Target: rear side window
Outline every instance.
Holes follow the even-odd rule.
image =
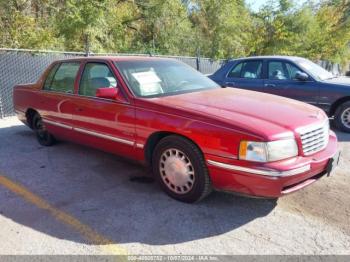
[[[80,66],[80,62],[67,62],[53,67],[48,76],[45,82],[44,89],[47,90],[58,92],[67,93],[73,93],[74,91],[74,82]]]
[[[232,69],[228,75],[228,77],[236,78],[255,79],[261,79],[262,71],[262,61],[245,61],[247,62],[242,62],[237,65]]]

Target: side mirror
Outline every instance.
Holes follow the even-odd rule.
[[[297,71],[295,75],[295,79],[302,81],[305,81],[309,79],[309,77],[306,73],[299,71]]]
[[[118,96],[118,90],[117,88],[103,87],[102,88],[98,88],[96,91],[96,97],[108,99],[112,99],[115,100]]]

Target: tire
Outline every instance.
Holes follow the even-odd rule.
[[[54,144],[55,140],[53,136],[47,131],[43,122],[42,119],[39,114],[35,114],[33,118],[32,123],[33,129],[36,135],[38,142],[43,146],[51,146]]]
[[[153,172],[161,187],[168,195],[177,200],[188,203],[198,202],[211,193],[212,187],[207,167],[202,153],[194,143],[182,137],[175,135],[171,135],[164,138],[157,144],[152,157],[152,164]]]
[[[350,101],[346,102],[345,102],[339,106],[337,108],[335,112],[335,117],[334,121],[336,128],[340,130],[345,132],[350,133]]]

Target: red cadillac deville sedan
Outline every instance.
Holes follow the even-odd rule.
[[[35,131],[40,145],[51,146],[56,139],[73,141],[136,160],[152,167],[154,175],[166,193],[178,200],[186,202],[194,202],[202,199],[210,193],[212,189],[259,197],[276,198],[307,186],[326,174],[330,174],[338,162],[337,143],[336,135],[330,130],[328,118],[322,110],[304,103],[272,95],[238,89],[222,88],[206,77],[183,63],[169,59],[141,57],[91,57],[57,61],[53,63],[36,83],[16,86],[14,90],[14,106],[19,119]]]

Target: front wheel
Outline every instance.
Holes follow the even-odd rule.
[[[335,116],[335,126],[340,130],[345,132],[350,133],[350,101],[349,101],[342,104],[336,109]]]
[[[33,129],[36,135],[38,141],[41,145],[46,146],[50,146],[54,144],[55,140],[53,136],[47,131],[45,126],[40,115],[36,114],[33,118]]]
[[[207,167],[203,155],[197,146],[190,141],[182,137],[175,135],[167,136],[159,142],[155,149],[152,160],[153,171],[159,183],[165,192],[173,198],[183,202],[192,203],[200,200],[207,196],[211,191],[212,188]]]

